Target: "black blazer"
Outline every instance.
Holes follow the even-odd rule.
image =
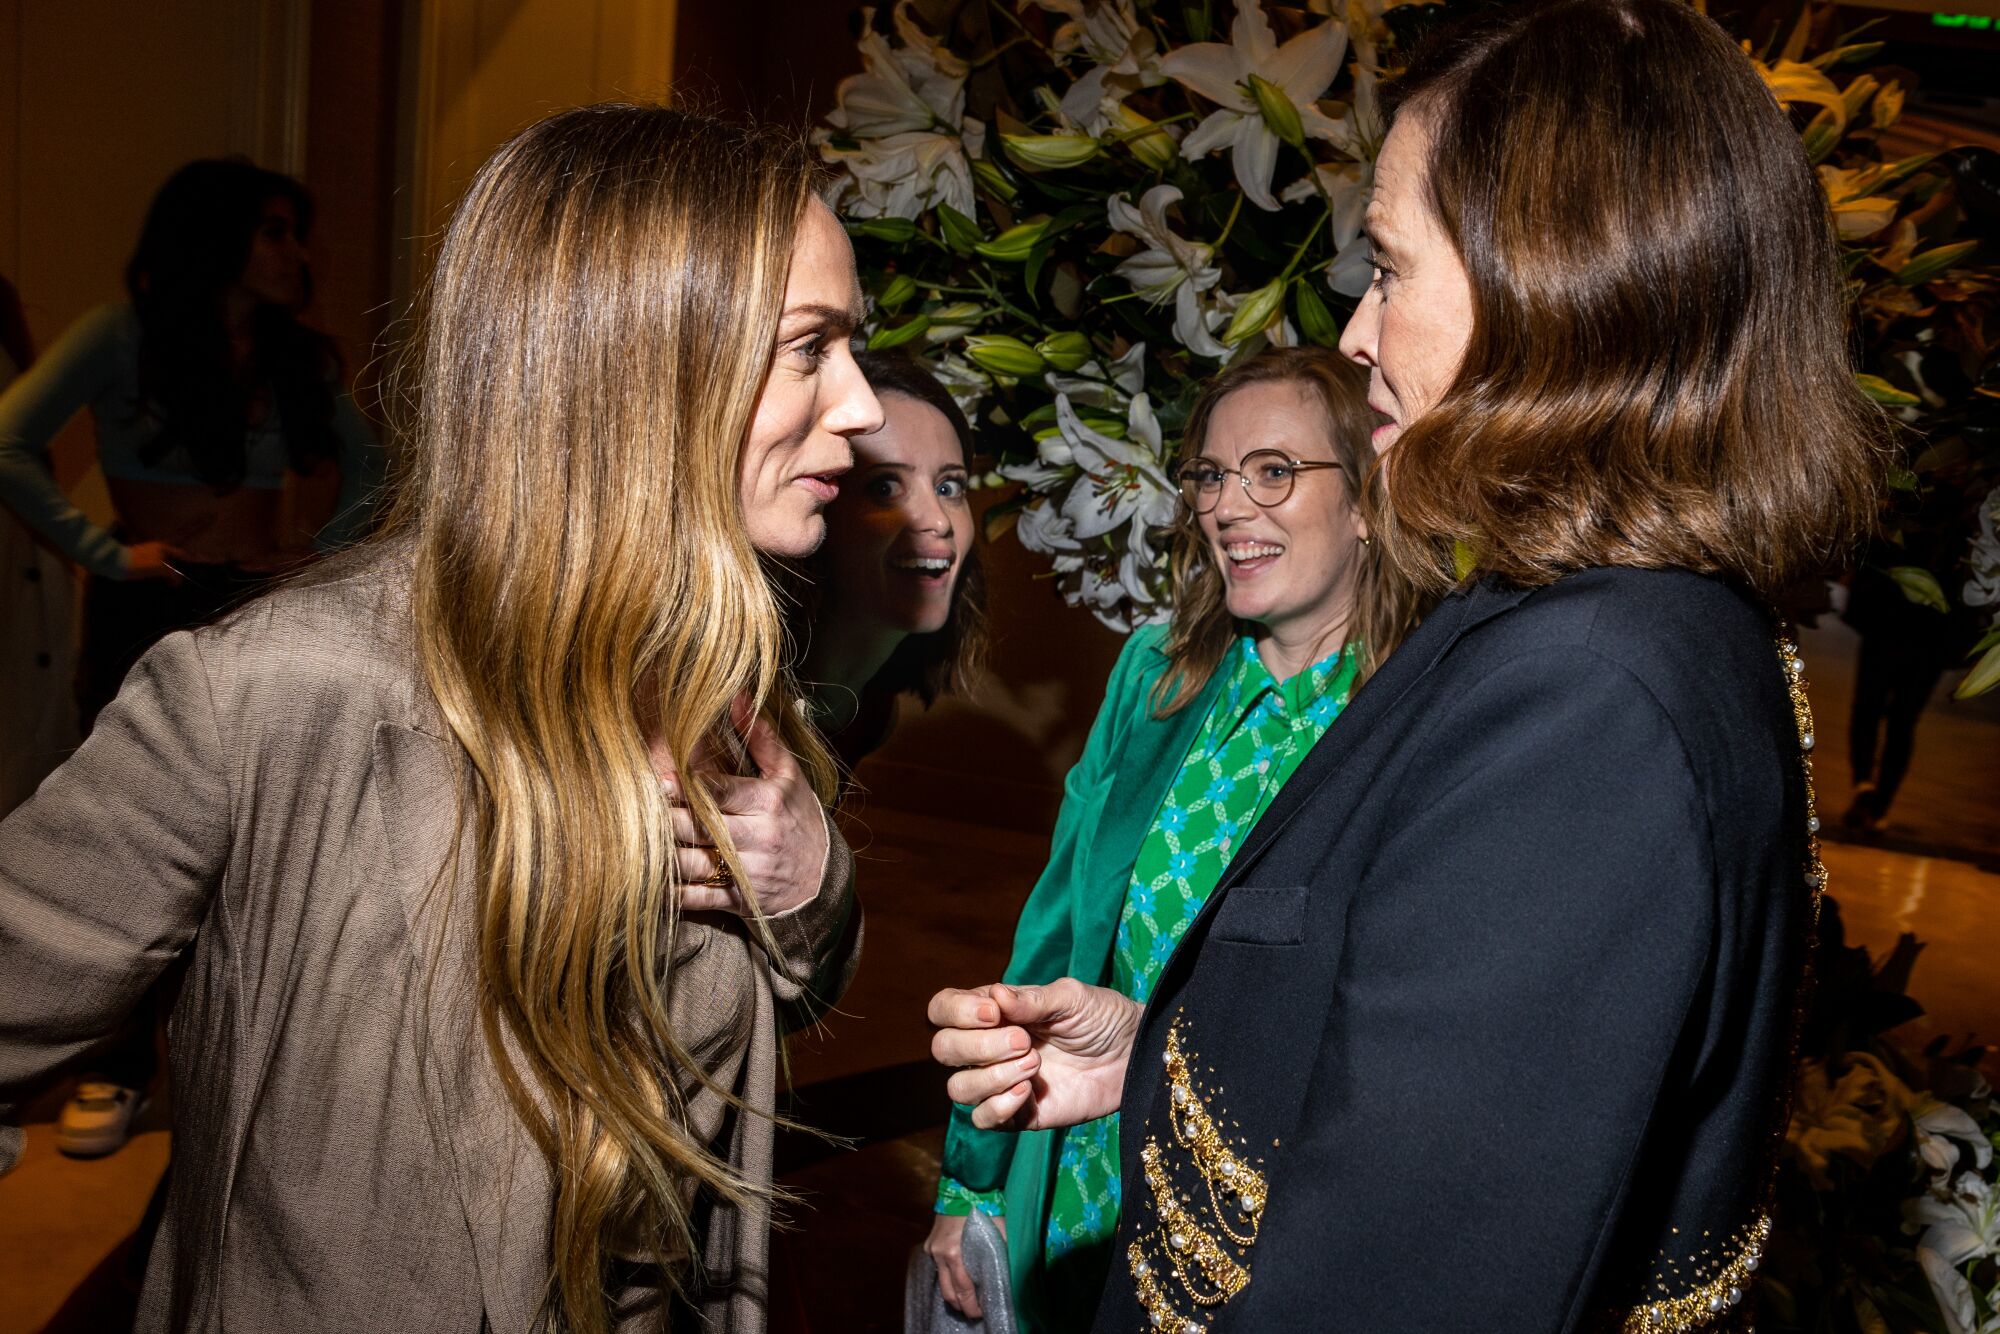
[[[1724,1328],[1745,1318],[1783,1109],[1810,892],[1801,745],[1770,620],[1724,583],[1684,572],[1597,568],[1530,592],[1487,581],[1448,598],[1355,698],[1272,804],[1168,964],[1144,1019],[1122,1098],[1123,1221],[1098,1331],[1152,1329],[1129,1257],[1134,1244],[1171,1308],[1168,1330],[1561,1331],[1616,1325],[1640,1303],[1668,1302],[1655,1329]],[[1229,1300],[1198,1307],[1174,1271],[1175,1259],[1208,1297],[1195,1234],[1173,1253],[1140,1155],[1151,1140],[1172,1202],[1248,1276]],[[1163,1048],[1177,1025],[1193,1089],[1223,1141],[1203,1166],[1174,1130]],[[1241,1161],[1268,1189],[1251,1246],[1229,1243],[1253,1221],[1222,1175]]]

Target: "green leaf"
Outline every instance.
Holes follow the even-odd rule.
[[[1817,68],[1824,70],[1843,64],[1859,63],[1879,54],[1885,45],[1883,41],[1848,44],[1835,48],[1816,57],[1808,63]]]
[[[1856,374],[1855,379],[1861,391],[1878,404],[1893,407],[1915,406],[1922,402],[1918,396],[1899,389],[1881,377],[1869,374]]]
[[[846,220],[845,226],[850,235],[898,243],[905,243],[912,239],[916,230],[915,222],[907,219],[891,217]]]
[[[1183,5],[1183,15],[1190,42],[1200,43],[1208,41],[1212,30],[1211,7],[1207,0],[1200,3],[1187,3]]]
[[[1919,488],[1918,476],[1910,469],[1899,466],[1891,466],[1887,475],[1887,485],[1891,490],[1915,493]]]
[[[1917,566],[1896,566],[1887,571],[1909,601],[1942,613],[1949,613],[1950,606],[1937,579],[1930,571]]]
[[[872,351],[886,350],[904,345],[917,339],[929,330],[932,322],[930,316],[921,314],[897,326],[879,328],[868,338],[867,348]]]
[[[1975,250],[1979,244],[1976,239],[1937,247],[1914,256],[1911,260],[1895,273],[1894,280],[1903,286],[1913,286],[1940,276],[1957,262]]]
[[[936,209],[942,236],[949,248],[962,255],[969,255],[982,239],[979,227],[973,220],[946,204],[939,204]]]
[[[1845,131],[1845,121],[1832,109],[1822,109],[1808,125],[1802,136],[1809,161],[1816,163],[1822,161],[1837,146]]]
[[[1331,348],[1337,346],[1342,330],[1310,280],[1301,280],[1295,289],[1293,305],[1298,317],[1302,333],[1315,344]]]
[[[1967,654],[1968,658],[1978,655],[1995,646],[2000,644],[2000,625],[1986,632],[1978,642]]]
[[[1933,153],[1923,153],[1904,158],[1890,164],[1886,164],[1881,168],[1882,174],[1876,188],[1884,188],[1897,184],[1927,165],[1937,156]]]
[[[1988,647],[1984,655],[1954,690],[1954,697],[1960,699],[1970,698],[1991,689],[2000,682],[2000,642]]]

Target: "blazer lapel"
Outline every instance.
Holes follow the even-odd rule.
[[[1100,971],[1085,979],[1099,982],[1108,963],[1128,881],[1159,804],[1177,777],[1180,765],[1220,691],[1224,670],[1219,668],[1197,699],[1164,720],[1147,713],[1135,721],[1115,759],[1114,772],[1103,790],[1105,807],[1098,826],[1096,842],[1086,855],[1085,891],[1074,900],[1072,965],[1098,967]]]
[[[1513,607],[1533,590],[1506,586],[1490,579],[1448,596],[1360,691],[1322,737],[1255,826],[1224,877],[1211,903],[1229,886],[1240,883],[1270,845],[1309,804],[1328,812],[1342,810],[1352,804],[1352,796],[1322,790],[1340,776],[1351,786],[1366,782],[1367,776],[1344,771],[1340,759],[1430,671],[1459,638],[1479,624]]]

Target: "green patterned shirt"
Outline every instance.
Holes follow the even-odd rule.
[[[1360,658],[1358,645],[1332,654],[1281,684],[1266,669],[1251,637],[1244,636],[1222,663],[1227,675],[1138,854],[1116,935],[1110,985],[1140,1002],[1146,1001],[1174,949],[1226,869],[1235,851],[1295,769],[1348,702]],[[1088,1247],[1107,1250],[1115,1233],[1120,1200],[1117,1114],[1064,1131],[1043,1251],[1051,1271],[1091,1273],[1102,1266],[1056,1263]],[[973,1192],[946,1176],[939,1184],[938,1213],[1001,1212],[1001,1192]],[[1095,1293],[1079,1291],[1079,1299],[1094,1303]]]

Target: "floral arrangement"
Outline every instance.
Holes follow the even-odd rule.
[[[2000,1334],[2000,1187],[1995,1178],[2000,1106],[1978,1066],[1986,1051],[1971,1047],[1949,1054],[1943,1039],[1913,1054],[1885,1037],[1885,1031],[1923,1013],[1904,992],[1921,946],[1908,934],[1878,967],[1864,950],[1844,945],[1837,907],[1829,902],[1816,963],[1817,999],[1802,1042],[1802,1057],[1778,1184],[1777,1225],[1760,1289],[1764,1328],[1847,1334]]]
[[[868,345],[917,349],[967,408],[996,464],[980,480],[1007,493],[987,510],[990,536],[1012,524],[1022,544],[1049,557],[1064,595],[1118,629],[1165,616],[1166,577],[1158,530],[1174,518],[1173,449],[1195,391],[1224,363],[1269,344],[1333,343],[1370,275],[1361,221],[1383,132],[1375,95],[1416,32],[1451,8],[1380,0],[929,0],[900,0],[889,14],[862,10],[861,72],[843,82],[817,142],[838,176],[834,202],[849,221],[871,301]],[[1992,319],[2000,270],[1979,263],[1962,202],[1963,163],[1949,154],[1884,160],[1879,142],[1903,114],[1904,89],[1864,68],[1882,45],[1835,35],[1832,6],[1810,10],[1759,67],[1777,99],[1793,110],[1838,221],[1866,351],[1864,388],[1910,425],[1911,456],[1892,478],[1904,498],[1933,497],[1925,515],[1892,515],[1890,540],[1907,544],[2000,479],[1994,456],[2000,397]],[[1894,555],[1891,571],[1910,597],[1948,611],[1967,556],[1962,540],[1947,559]],[[2000,637],[1990,637],[1969,688],[2000,682]]]
[[[1883,43],[1831,32],[1838,16],[1829,8],[1803,12],[1780,51],[1757,65],[1778,101],[1794,109],[1835,218],[1863,349],[1862,387],[1903,422],[1904,460],[1889,473],[1895,501],[1885,519],[1884,541],[1872,555],[1911,600],[1950,617],[2000,600],[2000,553],[1990,516],[2000,498],[2000,267],[1993,249],[1968,231],[2000,225],[2000,156],[1973,150],[1891,157],[1881,147],[1904,113],[1905,93],[1897,79],[1860,69],[1881,52]],[[1962,697],[2000,685],[2000,627],[1971,650],[1980,659],[1957,689]],[[1961,588],[1956,608],[1947,589]]]

